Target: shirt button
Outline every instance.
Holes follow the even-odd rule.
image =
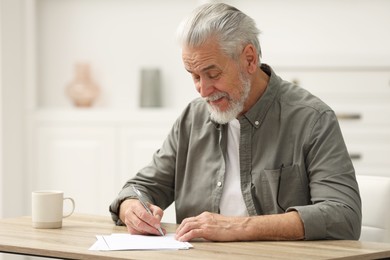
[[[259,121],[255,121],[255,125],[258,126],[259,125]]]
[[[220,180],[217,184],[218,187],[221,187],[222,186],[222,182]]]

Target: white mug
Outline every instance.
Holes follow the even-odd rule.
[[[64,197],[62,191],[52,190],[44,190],[40,191],[32,191],[32,226],[35,228],[62,228],[62,219],[70,216],[74,211],[75,207],[75,203],[73,199],[69,197]],[[72,209],[69,213],[65,214],[63,212],[63,202],[68,199],[72,205]]]

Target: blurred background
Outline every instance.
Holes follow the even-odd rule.
[[[198,96],[189,75],[183,68],[180,48],[175,40],[175,32],[180,21],[197,6],[208,1],[192,0],[18,0],[0,0],[1,15],[0,124],[0,217],[30,215],[31,191],[41,189],[59,189],[76,199],[76,212],[108,215],[108,206],[126,180],[132,176],[151,159],[152,153],[159,148],[174,121],[189,101]],[[308,89],[332,106],[338,115],[345,139],[356,169],[357,174],[389,176],[390,128],[390,1],[384,0],[255,0],[221,1],[235,6],[254,18],[261,32],[262,61],[272,66],[277,74]],[[171,208],[166,214],[165,221],[175,222],[174,212]]]

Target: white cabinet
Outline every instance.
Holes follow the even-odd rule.
[[[309,67],[305,68],[281,68],[277,71],[284,79],[295,82],[302,87],[307,89],[319,97],[332,107],[338,116],[343,135],[355,167],[356,173],[362,175],[375,175],[390,176],[390,160],[389,160],[390,148],[390,67],[352,67],[324,68]]]
[[[136,123],[132,125],[127,124],[120,128],[119,136],[121,141],[119,145],[120,153],[120,179],[122,184],[130,177],[136,174],[138,170],[139,170],[145,166],[151,161],[153,153],[157,151],[161,146],[173,124],[172,120],[168,120],[165,122],[157,122],[150,118],[151,122],[142,124]]]
[[[340,67],[335,64],[335,66],[323,67],[313,66],[301,67],[282,67],[276,71],[285,79],[294,82],[310,91],[332,106],[337,105],[343,105],[348,108],[357,110],[354,112],[359,112],[360,106],[375,105],[388,105],[390,98],[390,67],[361,66],[346,66]],[[355,107],[348,107],[349,104]]]
[[[36,130],[37,134],[36,143],[36,166],[32,180],[34,190],[41,189],[59,189],[64,191],[66,196],[70,196],[74,198],[76,202],[76,211],[86,213],[107,214],[108,206],[114,195],[113,191],[115,186],[115,181],[118,177],[116,171],[115,128],[103,126],[99,127],[94,127],[86,125],[63,124],[63,125],[57,125],[55,124],[42,126],[38,125]]]
[[[122,186],[129,178],[134,176],[137,172],[139,170],[147,165],[151,161],[153,153],[157,151],[161,146],[173,124],[174,115],[169,119],[164,120],[153,118],[149,118],[149,122],[143,124],[137,123],[131,125],[127,123],[125,126],[120,128],[120,142],[119,146],[120,152],[120,181]],[[174,204],[172,204],[169,208],[164,211],[163,221],[167,222],[176,223]]]
[[[108,207],[126,181],[134,175],[151,160],[153,154],[161,145],[178,114],[177,112],[157,112],[151,111],[125,114],[117,111],[75,111],[47,111],[39,112],[34,116],[32,149],[31,186],[33,190],[42,189],[59,189],[64,191],[65,195],[73,197],[76,202],[76,212],[104,215],[109,215]],[[175,216],[173,207],[169,207],[164,216],[164,222],[175,222]]]

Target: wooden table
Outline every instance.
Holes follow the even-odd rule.
[[[230,242],[226,243],[208,242],[191,242],[194,248],[188,250],[166,251],[89,251],[88,249],[96,240],[96,234],[126,233],[125,227],[116,227],[109,217],[76,214],[63,220],[63,227],[59,229],[34,229],[31,225],[31,217],[24,217],[4,219],[0,220],[0,252],[68,259],[156,259],[160,260],[167,259],[171,260],[178,259],[221,259],[225,260],[232,259],[326,259],[334,258],[347,259],[369,259],[390,257],[390,244],[353,241],[307,241],[285,242]],[[171,232],[175,230],[176,224],[163,224],[164,228]]]

